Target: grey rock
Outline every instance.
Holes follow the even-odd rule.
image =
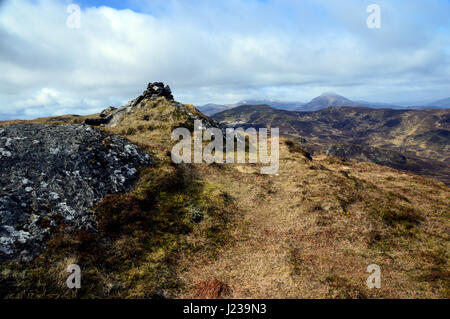
[[[72,229],[89,229],[95,231],[96,225],[95,217],[90,209],[108,194],[129,191],[137,180],[137,168],[153,164],[149,156],[125,139],[86,125],[55,125],[21,124],[5,127],[0,130],[0,207],[0,261],[12,259],[27,261],[45,248],[45,244],[51,235],[51,230],[62,222]]]
[[[110,106],[108,107],[101,112],[100,117],[103,118],[104,118],[110,115],[113,111],[117,110],[117,108]]]
[[[161,97],[163,97],[170,101],[174,100],[170,87],[161,82],[152,82],[147,85],[147,88],[140,96],[133,100],[129,102],[129,106],[133,107],[137,105],[144,99],[155,99]]]

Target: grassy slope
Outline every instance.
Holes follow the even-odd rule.
[[[204,164],[172,166],[168,154],[171,148],[170,133],[173,127],[189,125],[185,116],[164,100],[150,102],[111,131],[126,137],[151,153],[158,163],[156,167],[141,171],[141,179],[135,190],[129,194],[108,196],[95,210],[99,219],[100,233],[94,236],[84,233],[68,236],[62,227],[50,244],[50,249],[29,265],[10,263],[1,266],[1,295],[8,297],[74,297],[65,286],[65,266],[76,261],[83,268],[83,285],[77,297],[153,297],[164,294],[170,297],[253,297],[280,298],[339,297],[343,298],[390,297],[450,297],[450,282],[448,268],[450,191],[443,183],[369,163],[350,163],[320,155],[309,162],[299,150],[287,147],[282,139],[279,176],[260,176],[258,165],[210,165]],[[366,289],[366,267],[373,262],[382,267],[382,288],[377,290]]]
[[[286,146],[282,146],[279,176],[260,176],[256,167],[230,166],[221,170],[204,166],[200,174],[209,181],[223,185],[235,200],[243,215],[236,223],[233,233],[236,242],[234,246],[225,248],[216,260],[190,261],[183,277],[193,288],[206,278],[216,278],[230,286],[230,297],[241,298],[322,298],[326,297],[351,298],[382,297],[386,298],[449,297],[450,281],[448,269],[449,189],[439,182],[368,163],[346,163],[334,158],[316,157],[311,163],[300,154],[289,152]],[[374,263],[382,268],[382,290],[367,290],[365,283],[368,275],[365,271],[367,266]],[[196,289],[180,294],[179,297],[193,297]]]

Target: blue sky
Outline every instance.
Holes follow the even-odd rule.
[[[181,0],[73,1],[81,7],[80,28],[69,28],[67,7],[72,1],[59,0],[6,1],[0,7],[0,82],[0,119],[23,118],[71,113],[84,114],[96,112],[109,105],[120,106],[141,93],[150,81],[164,81],[170,85],[177,101],[199,105],[209,103],[232,103],[245,99],[273,99],[306,102],[324,92],[333,91],[352,99],[407,104],[425,103],[450,96],[450,0],[349,0],[345,1],[325,0]],[[368,4],[377,3],[381,9],[381,29],[369,29],[366,24]]]

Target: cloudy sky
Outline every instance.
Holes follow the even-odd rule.
[[[94,113],[109,105],[119,106],[140,94],[148,82],[161,81],[169,83],[177,101],[199,105],[209,103],[233,103],[243,99],[257,98],[307,102],[324,91],[333,91],[352,99],[405,104],[424,103],[450,96],[450,0],[245,0],[182,0],[112,1],[0,0],[0,119],[25,118],[72,113],[83,114]],[[381,29],[367,28],[367,6],[374,3],[381,7]],[[81,7],[79,28],[74,28],[74,15],[66,10],[72,2]]]

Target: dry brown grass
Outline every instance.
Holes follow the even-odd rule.
[[[187,259],[186,269],[182,276],[188,287],[194,285],[196,281],[208,278],[220,278],[231,287],[230,297],[235,298],[426,298],[449,297],[448,254],[448,238],[449,232],[448,213],[450,194],[448,188],[441,182],[368,163],[349,163],[319,155],[311,164],[302,154],[289,152],[288,148],[281,143],[279,176],[261,176],[257,166],[243,165],[228,165],[225,171],[206,165],[199,167],[201,177],[211,183],[221,185],[235,200],[243,215],[237,219],[232,233],[236,244],[224,248],[215,259]],[[369,290],[365,284],[368,274],[365,269],[374,262],[382,268],[382,289]],[[402,212],[403,207],[407,207],[402,218],[387,221],[383,217],[383,209],[392,208],[392,212]],[[409,212],[421,219],[409,224],[403,222]],[[177,297],[196,297],[188,289]],[[429,259],[420,258],[424,253]]]
[[[187,115],[170,102],[162,98],[155,100],[144,100],[138,108],[130,115],[124,117],[120,124],[113,128],[104,128],[108,131],[123,136],[142,147],[161,160],[166,161],[168,157],[167,153],[175,143],[170,140],[172,130],[177,127],[182,127],[193,128],[193,124],[188,119]]]
[[[230,294],[230,289],[228,285],[222,282],[215,278],[213,279],[207,280],[200,282],[195,286],[194,293],[196,298],[205,299],[217,299],[225,297]]]

